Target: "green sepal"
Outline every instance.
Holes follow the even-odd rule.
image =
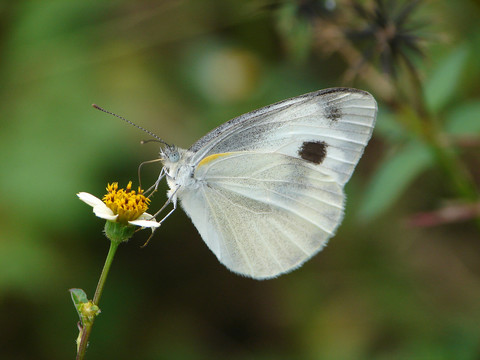
[[[120,243],[128,240],[132,237],[135,232],[137,228],[133,225],[110,221],[106,221],[104,230],[106,235],[108,239],[114,242]]]

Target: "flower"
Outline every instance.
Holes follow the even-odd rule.
[[[89,300],[89,301],[79,304],[79,312],[81,315],[82,319],[82,323],[89,322],[93,322],[94,319],[97,315],[101,313],[101,311],[98,305],[94,304],[93,301]]]
[[[394,78],[396,75],[396,68],[401,60],[405,62],[411,71],[416,71],[414,62],[411,58],[416,55],[423,57],[423,39],[419,30],[426,24],[413,20],[416,11],[421,0],[411,0],[402,2],[396,0],[392,0],[385,2],[382,0],[375,0],[373,9],[370,9],[363,5],[355,2],[353,4],[354,9],[359,17],[364,20],[365,24],[363,28],[352,30],[347,30],[347,36],[359,45],[362,40],[366,43],[363,52],[364,61],[372,61],[377,57],[380,62],[383,72],[389,74]]]
[[[91,194],[85,192],[81,192],[77,194],[80,200],[93,207],[93,211],[96,216],[107,220],[107,222],[114,222],[126,225],[130,224],[144,228],[156,228],[161,225],[149,214],[145,212],[148,208],[150,200],[143,195],[143,191],[139,186],[138,191],[131,190],[132,182],[130,181],[125,189],[118,189],[118,183],[116,182],[107,185],[107,194],[104,194],[103,201]]]

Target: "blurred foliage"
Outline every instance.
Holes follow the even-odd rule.
[[[106,182],[136,180],[138,163],[158,157],[157,145],[139,145],[145,134],[89,107],[94,102],[128,118],[180,147],[186,147],[217,125],[239,114],[293,96],[331,86],[354,86],[370,91],[378,100],[380,109],[375,134],[346,190],[348,197],[345,222],[327,248],[297,271],[274,280],[260,282],[235,276],[219,264],[182,211],[175,212],[145,249],[139,248],[146,238],[141,236],[121,246],[112,268],[86,359],[411,359],[478,359],[480,355],[480,250],[478,218],[480,107],[480,30],[478,1],[395,1],[368,0],[356,2],[327,0],[269,1],[202,0],[128,1],[28,1],[0,2],[0,151],[3,155],[1,175],[0,238],[0,355],[2,359],[74,359],[77,317],[67,289],[81,286],[91,297],[109,245],[101,232],[103,224],[74,194],[82,190],[101,196]],[[417,215],[444,211],[435,226],[423,227]],[[143,168],[142,182],[152,184],[160,170],[156,164]],[[396,47],[397,57],[387,53],[405,39],[415,42],[418,52]],[[460,223],[453,210],[466,204],[469,210]],[[163,196],[157,196],[153,208],[164,202]]]

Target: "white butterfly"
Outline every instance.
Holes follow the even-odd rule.
[[[177,198],[207,244],[223,265],[234,272],[257,279],[272,278],[297,268],[322,249],[342,221],[345,199],[343,187],[350,178],[372,134],[377,110],[376,100],[366,91],[344,88],[331,88],[288,99],[235,118],[214,129],[187,150],[167,145],[161,151],[162,170],[156,185],[165,175],[169,187],[167,204],[171,202],[174,207],[161,222],[176,209]]]

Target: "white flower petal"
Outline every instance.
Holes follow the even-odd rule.
[[[130,224],[138,226],[145,228],[151,228],[155,227],[155,228],[160,226],[160,223],[157,222],[153,220],[136,220],[134,221],[129,221],[129,225]]]
[[[147,213],[144,213],[140,215],[137,219],[138,220],[150,220],[155,221],[155,220],[151,214]]]
[[[94,207],[100,204],[104,204],[101,199],[100,199],[89,193],[83,192],[79,192],[81,193],[77,193],[78,198],[87,204],[93,207]]]
[[[112,210],[109,208],[102,202],[102,203],[97,205],[93,208],[93,212],[94,212],[96,216],[107,220],[115,220],[118,216],[118,214],[114,214]]]

